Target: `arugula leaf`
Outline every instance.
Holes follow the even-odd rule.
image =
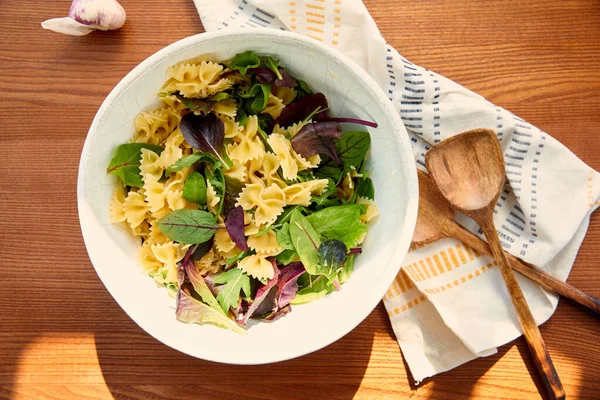
[[[359,170],[370,147],[370,136],[368,132],[364,131],[351,131],[342,133],[342,138],[336,142],[335,146],[338,156],[342,163],[342,168],[332,159],[324,160],[315,175],[332,178],[334,181],[338,182],[344,174],[350,171],[352,167]]]
[[[268,226],[265,228],[264,228],[252,236],[256,237],[259,237],[264,235],[270,231],[281,227],[282,226],[277,224],[273,224],[269,226]]]
[[[311,275],[318,275],[318,271],[320,262],[320,257],[318,253],[318,249],[321,243],[319,234],[315,230],[307,219],[298,210],[294,210],[291,215],[289,226],[290,236],[294,247],[306,269]]]
[[[298,258],[298,253],[294,250],[289,250],[287,249],[275,256],[276,260],[284,266],[289,264]]]
[[[217,276],[214,280],[215,284],[223,284],[217,296],[217,300],[221,306],[222,310],[226,312],[231,308],[237,307],[240,296],[240,292],[243,292],[247,297],[251,296],[250,278],[242,270],[236,267],[229,270]]]
[[[320,196],[315,196],[311,197],[312,207],[318,210],[327,207],[337,206],[340,205],[340,200],[337,195],[337,187],[335,182],[330,178],[328,178],[328,185]]]
[[[372,181],[370,178],[362,177],[358,180],[358,184],[355,191],[358,197],[367,198],[365,199],[374,200],[374,186]]]
[[[237,91],[238,96],[244,99],[243,106],[244,110],[249,114],[257,114],[262,111],[263,111],[267,104],[270,92],[270,86],[263,84],[254,84],[250,89],[242,90]]]
[[[192,172],[187,178],[184,184],[183,193],[183,198],[188,201],[200,204],[205,204],[207,196],[207,188],[206,184],[205,179],[200,173],[196,172]]]
[[[301,211],[306,208],[302,207],[304,206],[295,205],[293,206],[289,206],[284,208],[284,210],[282,214],[280,214],[275,223],[276,224],[282,224],[289,221],[291,216],[292,212],[297,209],[297,210]]]
[[[255,55],[253,51],[249,50],[242,53],[237,54],[232,61],[230,68],[235,70],[239,70],[241,74],[246,74],[248,68],[254,68],[259,67],[260,63],[260,59]]]
[[[295,250],[290,234],[289,224],[286,221],[281,227],[281,228],[276,231],[276,238],[279,246],[287,250]]]
[[[177,303],[176,316],[179,321],[190,324],[190,323],[205,324],[205,323],[212,324],[235,331],[239,333],[245,334],[245,330],[239,326],[236,322],[229,318],[221,312],[214,309],[190,296],[187,292],[180,290],[177,297]]]
[[[169,174],[175,172],[177,172],[186,167],[189,167],[196,163],[200,161],[205,162],[217,162],[214,158],[208,154],[196,152],[192,154],[185,156],[178,160],[171,166],[166,169],[166,173]]]
[[[208,241],[214,234],[218,228],[216,219],[213,215],[207,212],[199,210],[180,209],[169,213],[158,221],[158,226],[161,232],[174,241],[186,244],[196,244]]]
[[[264,62],[265,66],[273,72],[277,77],[277,79],[282,80],[283,78],[280,72],[279,71],[279,60],[277,60],[269,56],[267,56],[264,60]]]
[[[232,167],[233,163],[229,158],[225,150],[224,141],[224,124],[214,113],[210,113],[206,116],[197,115],[193,113],[189,113],[182,117],[180,124],[180,129],[186,141],[194,148],[204,153],[210,154],[218,159],[227,169]]]
[[[341,269],[347,258],[347,249],[344,243],[337,239],[329,239],[322,242],[318,250],[319,255],[321,258],[321,266],[322,264],[321,274],[326,276],[330,281],[336,278],[339,270]]]
[[[367,230],[367,226],[361,222],[360,217],[364,212],[364,206],[357,204],[349,205],[337,206],[325,208],[306,217],[307,220],[317,233],[328,238],[334,238],[343,242],[347,248],[353,248]]]
[[[138,187],[142,187],[143,183],[140,170],[141,150],[146,149],[150,150],[160,155],[164,148],[160,146],[141,143],[127,143],[119,146],[116,150],[115,154],[111,160],[107,169],[107,173],[118,176],[126,186]]]
[[[310,285],[298,291],[295,297],[291,300],[290,304],[295,305],[308,303],[324,297],[335,290],[335,286],[329,282],[327,278],[322,276],[318,276],[312,281]]]
[[[229,93],[222,91],[223,92],[219,92],[209,98],[209,100],[216,102],[218,102],[226,99],[230,97]]]

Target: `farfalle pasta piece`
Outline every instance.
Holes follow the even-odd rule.
[[[225,254],[229,253],[236,248],[236,244],[232,240],[229,234],[226,229],[217,229],[214,238],[214,245],[220,253]]]
[[[252,214],[248,212],[244,211],[244,234],[245,236],[249,236],[257,234],[258,232],[262,230],[262,226],[257,224],[254,218],[253,214]]]
[[[225,264],[224,259],[220,256],[219,252],[215,248],[215,246],[213,246],[208,253],[203,256],[199,261],[195,261],[195,265],[198,271],[201,275],[205,275],[211,273],[217,273],[222,271]]]
[[[310,200],[313,195],[320,195],[327,186],[329,181],[326,179],[318,179],[309,181],[296,183],[282,189],[286,197],[286,203],[289,205],[300,205],[307,206],[310,204]]]
[[[214,214],[216,214],[218,210],[220,201],[221,199],[217,194],[211,183],[207,180],[206,185],[207,183],[207,208]]]
[[[132,230],[142,223],[146,217],[149,207],[144,200],[143,195],[137,192],[130,191],[125,200],[123,204],[124,214],[125,212],[126,219]]]
[[[298,169],[298,165],[292,153],[292,149],[290,141],[280,134],[272,133],[267,140],[273,151],[279,158],[280,164],[284,178],[288,180],[293,180],[297,178]]]
[[[233,118],[225,115],[220,115],[219,118],[223,122],[224,126],[224,130],[225,138],[235,138],[243,131],[243,127]]]
[[[164,94],[166,95],[159,96],[159,100],[168,108],[178,115],[181,116],[184,110],[188,109],[187,108],[175,95],[168,95]]]
[[[170,191],[166,193],[166,202],[169,208],[173,211],[181,209],[198,209],[198,204],[193,203],[188,201],[183,198],[183,192],[180,190],[176,190],[174,191]]]
[[[242,182],[246,182],[247,172],[246,165],[241,163],[236,159],[232,159],[232,167],[226,170],[224,170],[224,174],[229,177],[236,179]],[[229,144],[227,148],[228,154],[233,145]]]
[[[152,218],[149,223],[150,228],[149,229],[149,233],[147,239],[145,243],[147,242],[151,244],[163,244],[169,241],[169,238],[162,233],[158,225],[158,220]]]
[[[259,113],[264,114],[268,114],[274,119],[278,118],[282,111],[284,107],[283,100],[277,97],[270,93],[265,108]]]
[[[219,92],[229,89],[232,85],[232,81],[226,78],[219,77],[223,71],[223,66],[212,62],[202,61],[198,64],[180,63],[173,66],[168,69],[168,75],[170,78],[164,85],[162,90],[168,92],[178,92],[185,97],[190,98],[204,98],[209,97]]]
[[[158,180],[161,178],[151,174],[146,174],[143,179],[144,181],[144,193],[145,199],[149,207],[149,211],[152,213],[155,213],[165,206],[166,190],[165,185]]]
[[[237,161],[242,164],[255,159],[259,159],[263,157],[265,152],[265,149],[261,139],[257,134],[258,126],[258,121],[256,116],[249,116],[247,123],[244,129],[236,138],[240,140],[233,145],[229,154],[230,158]]]
[[[178,190],[182,191],[186,180],[189,175],[193,171],[191,167],[185,167],[170,176],[165,183],[166,191],[174,191]]]
[[[165,142],[165,148],[161,153],[158,160],[158,165],[165,169],[174,164],[178,160],[183,157],[183,151],[179,146],[184,142],[184,138],[178,129],[168,137]]]
[[[274,275],[274,271],[272,263],[266,259],[266,256],[255,254],[246,257],[239,261],[238,266],[249,275],[257,279],[263,280],[268,279],[272,279]]]
[[[284,192],[280,187],[275,184],[267,187],[260,183],[247,184],[243,189],[239,196],[237,204],[242,206],[243,210],[249,210],[255,208],[254,218],[257,225],[269,224],[274,222],[283,211],[284,206],[286,205]]]
[[[279,124],[276,124],[273,129],[273,133],[281,134],[287,138],[290,138],[296,135],[303,127],[309,123],[313,122],[311,121],[301,121],[289,126],[286,128],[281,127]]]
[[[163,173],[163,169],[160,164],[159,159],[159,155],[152,151],[148,149],[141,149],[140,170],[142,177],[144,177],[147,175],[152,175],[157,180],[161,178]]]
[[[145,220],[133,229],[132,228],[132,232],[134,236],[143,238],[144,240],[148,237],[149,233],[150,227],[147,221]]]
[[[165,282],[173,283],[177,282],[177,262],[183,258],[185,254],[185,247],[179,244],[172,242],[168,242],[161,244],[154,244],[150,245],[153,253],[157,260],[163,263],[166,274]]]
[[[136,128],[136,133],[134,137],[134,142],[154,144],[157,145],[163,142],[177,126],[179,122],[179,118],[175,113],[171,112],[167,109],[159,109],[149,112],[142,112],[137,115],[134,120],[134,124]]]
[[[248,238],[247,242],[249,247],[254,250],[257,254],[267,256],[273,256],[279,254],[284,250],[278,244],[275,231],[271,230],[259,236],[254,235]]]
[[[152,250],[150,241],[145,241],[142,245],[138,254],[138,263],[140,267],[144,273],[152,276],[157,274],[163,266],[163,263],[157,259]]]
[[[120,184],[114,191],[111,197],[109,205],[109,219],[111,223],[117,223],[126,221],[126,215],[124,205],[126,197],[123,187]]]
[[[278,171],[280,166],[280,161],[278,157],[274,154],[270,153],[266,153],[264,159],[262,166],[261,173],[265,182],[266,186],[270,186],[274,183],[280,187],[285,187],[286,185],[279,175]]]
[[[212,106],[212,111],[220,115],[218,116],[225,116],[233,118],[237,115],[237,106],[236,102],[232,98],[228,98],[217,102]]]
[[[275,96],[281,99],[284,105],[288,105],[289,104],[295,99],[297,94],[296,91],[291,88],[286,87],[282,86],[272,85],[271,88],[271,93]]]
[[[361,215],[361,221],[367,223],[380,215],[380,212],[377,205],[374,201],[362,197],[358,197],[357,204],[361,204],[365,205],[366,212]]]

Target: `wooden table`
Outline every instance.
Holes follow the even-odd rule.
[[[312,399],[355,398],[508,399],[539,398],[538,390],[531,378],[531,361],[523,340],[501,347],[497,355],[474,361],[414,387],[381,304],[356,330],[329,347],[308,356],[280,364],[251,367],[228,366],[194,359],[155,341],[126,316],[104,288],[91,265],[81,237],[76,208],[76,179],[80,152],[90,124],[100,104],[116,83],[139,62],[169,43],[203,30],[191,0],[121,0],[129,18],[123,30],[74,38],[41,30],[40,21],[67,13],[69,0],[23,2],[16,0],[3,0],[0,6],[0,146],[3,183],[0,189],[0,275],[0,398],[171,398],[229,398]],[[594,169],[600,170],[599,114],[600,102],[600,3],[596,0],[397,1],[368,0],[367,5],[387,40],[413,62],[438,72],[486,96],[559,139]],[[600,398],[600,322],[561,301],[555,315],[541,329],[570,398]],[[600,275],[597,254],[600,249],[600,220],[594,217],[568,282],[600,298]]]

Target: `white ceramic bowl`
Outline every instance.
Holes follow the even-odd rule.
[[[418,192],[415,166],[407,134],[399,116],[384,93],[370,76],[344,55],[315,41],[293,33],[264,29],[199,34],[179,41],[157,52],[132,70],[111,92],[101,106],[90,128],[81,156],[78,180],[78,209],[83,236],[91,260],[101,280],[120,306],[141,328],[160,341],[177,350],[202,359],[235,364],[262,364],[290,359],[321,349],[345,335],[363,321],[379,302],[397,274],[409,246],[416,219]],[[137,268],[136,256],[141,243],[122,228],[109,222],[108,203],[115,184],[115,177],[105,173],[112,153],[119,144],[129,141],[134,132],[133,119],[138,112],[158,106],[156,94],[165,80],[167,67],[177,62],[199,56],[220,60],[230,59],[237,53],[250,49],[262,55],[273,55],[297,77],[306,81],[315,89],[324,93],[330,102],[331,115],[375,120],[380,126],[376,129],[368,129],[373,140],[368,162],[376,192],[376,201],[381,211],[381,217],[371,225],[364,246],[363,254],[358,257],[353,275],[340,291],[312,303],[294,307],[292,312],[275,323],[253,323],[246,336],[212,326],[187,325],[176,320],[174,299],[169,297],[165,288],[160,288]]]

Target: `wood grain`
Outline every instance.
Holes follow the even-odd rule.
[[[381,304],[361,325],[344,338],[319,352],[288,362],[258,367],[235,367],[196,360],[164,346],[143,332],[125,315],[103,287],[90,264],[79,230],[75,198],[78,161],[87,130],[100,104],[117,82],[138,63],[172,41],[203,31],[191,0],[121,0],[129,18],[121,31],[74,38],[42,31],[40,21],[65,14],[70,1],[30,2],[3,0],[0,7],[0,144],[3,154],[0,164],[5,184],[0,186],[0,272],[0,320],[0,398],[180,399],[184,398],[249,399],[336,399],[361,398],[466,399],[539,399],[538,389],[530,377],[533,366],[523,339],[502,347],[495,356],[474,361],[414,387]],[[367,4],[387,40],[412,61],[447,76],[521,116],[557,138],[593,168],[600,169],[600,145],[597,139],[600,99],[600,4],[597,0],[534,1],[504,0],[477,2],[467,0],[415,1],[367,0]],[[569,398],[595,399],[600,391],[600,326],[594,318],[561,301],[555,316],[540,328]],[[600,297],[600,276],[596,254],[600,249],[600,221],[594,217],[568,282],[596,297]]]

